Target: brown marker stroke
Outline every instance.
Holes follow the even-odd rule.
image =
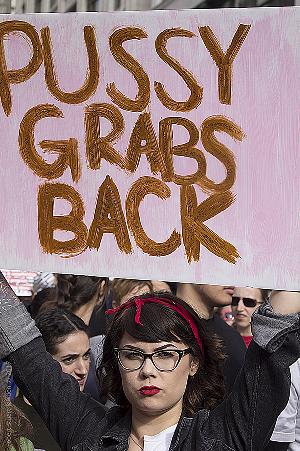
[[[195,36],[191,31],[178,28],[173,28],[165,30],[159,34],[155,42],[156,51],[160,58],[180,75],[186,84],[190,91],[190,95],[187,101],[176,101],[168,94],[163,84],[156,81],[154,83],[154,88],[158,98],[165,107],[173,111],[189,111],[198,107],[202,100],[203,88],[198,85],[197,81],[191,72],[185,68],[173,57],[168,52],[166,47],[168,39],[175,37],[186,37],[191,38]]]
[[[233,38],[229,47],[225,54],[223,51],[218,40],[209,26],[199,27],[199,31],[203,41],[212,58],[216,64],[219,70],[218,77],[218,83],[219,99],[222,104],[230,104],[231,100],[232,67],[234,59],[235,59],[251,27],[251,25],[240,24]]]
[[[188,261],[190,262],[193,260],[198,261],[200,257],[200,243],[204,246],[211,252],[225,260],[234,264],[240,256],[238,252],[234,246],[219,236],[205,225],[203,222],[208,220],[230,207],[234,201],[234,197],[231,191],[213,194],[199,205],[197,203],[197,198],[194,186],[181,186],[181,213],[183,233],[183,239]]]
[[[107,85],[106,91],[114,103],[118,105],[121,109],[130,111],[139,112],[143,111],[147,106],[150,100],[150,82],[147,74],[139,63],[122,46],[124,42],[134,39],[140,40],[148,37],[145,31],[140,28],[134,27],[127,27],[116,30],[110,37],[109,42],[111,52],[115,60],[132,74],[138,85],[138,91],[134,100],[127,97],[120,91],[116,87],[114,82]]]
[[[37,31],[31,24],[21,21],[6,21],[1,23],[0,24],[0,96],[4,112],[8,117],[11,113],[12,109],[12,102],[10,84],[14,84],[21,83],[29,79],[39,68],[43,61],[43,57],[41,45]],[[29,44],[32,48],[32,55],[29,62],[25,67],[18,69],[14,69],[8,70],[6,60],[4,44],[5,38],[11,33],[20,33],[29,39]]]
[[[91,26],[84,26],[84,38],[88,56],[88,67],[86,77],[84,83],[81,88],[73,92],[64,92],[59,88],[57,77],[54,66],[52,52],[53,54],[50,31],[49,27],[46,27],[41,30],[41,35],[43,46],[45,73],[45,80],[50,93],[57,99],[67,104],[79,104],[85,101],[93,95],[97,90],[99,79],[99,58],[96,43],[96,37],[94,28]],[[75,61],[73,69],[77,66],[77,61]]]
[[[83,202],[79,193],[72,187],[66,184],[60,183],[46,183],[38,188],[38,229],[39,239],[43,252],[50,254],[62,254],[71,257],[75,256],[83,252],[86,248],[87,234],[88,232],[83,220],[85,213]],[[55,199],[64,199],[72,205],[71,212],[67,215],[54,216],[54,205]],[[68,231],[73,232],[75,236],[72,240],[60,241],[54,238],[54,230]]]
[[[72,138],[68,140],[59,140],[55,141],[45,140],[40,142],[40,145],[44,151],[60,153],[59,157],[51,164],[46,162],[37,152],[34,143],[34,132],[36,123],[41,119],[50,117],[63,118],[63,113],[59,108],[51,104],[41,104],[30,109],[24,116],[20,124],[19,133],[19,148],[21,157],[26,164],[38,177],[45,178],[50,180],[61,177],[68,166],[70,166],[73,181],[77,182],[81,174],[81,168],[78,149],[78,143],[76,139]]]
[[[163,256],[168,255],[175,251],[181,244],[181,236],[177,231],[173,230],[172,234],[165,242],[159,243],[149,238],[145,232],[141,223],[139,212],[139,206],[146,195],[153,194],[162,199],[167,199],[171,194],[169,187],[163,182],[152,177],[143,176],[132,185],[126,199],[126,214],[128,226],[133,235],[137,245],[145,253],[152,256]]]
[[[230,190],[234,183],[236,178],[236,165],[234,153],[227,147],[216,139],[215,132],[222,132],[226,133],[234,139],[240,141],[242,141],[245,136],[241,128],[232,121],[224,116],[217,115],[209,117],[203,121],[201,128],[201,137],[203,148],[216,158],[224,165],[226,172],[226,176],[222,182],[217,183],[210,179],[205,175],[198,183],[204,192],[210,193],[217,192],[222,192]]]
[[[131,172],[135,172],[140,162],[141,155],[145,154],[150,166],[151,171],[154,175],[160,172],[163,176],[167,170],[164,155],[158,143],[154,127],[152,122],[150,113],[145,112],[140,114],[138,119],[132,131],[126,156],[126,168]]]
[[[118,140],[123,133],[125,125],[123,116],[122,115],[118,108],[113,105],[105,103],[100,104],[94,104],[90,105],[85,108],[85,129],[86,153],[88,165],[91,169],[99,169],[101,165],[101,159],[103,158],[111,164],[119,166],[121,168],[125,168],[125,159],[114,148],[112,144]],[[100,118],[102,117],[108,119],[112,125],[112,130],[105,136],[101,138],[100,127]]]
[[[114,235],[120,251],[128,254],[132,253],[132,249],[126,223],[121,204],[120,196],[116,185],[111,177],[107,176],[100,187],[98,193],[94,218],[90,228],[87,244],[90,249],[94,248],[99,249],[101,242],[104,233],[110,233]]]
[[[197,163],[198,167],[197,171],[195,173],[188,175],[179,175],[174,173],[173,162],[172,163],[172,181],[179,185],[187,185],[200,182],[206,173],[206,160],[202,151],[195,147],[197,145],[199,138],[199,132],[194,123],[186,118],[180,117],[168,117],[160,121],[160,143],[161,147],[168,156],[169,154],[179,156],[195,159]],[[189,134],[189,139],[187,143],[173,146],[173,132],[172,130],[174,124],[185,128]]]

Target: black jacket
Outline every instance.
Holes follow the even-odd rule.
[[[210,412],[204,410],[200,411],[192,418],[182,416],[177,426],[169,451],[261,451],[267,443],[272,433],[276,418],[283,409],[289,397],[290,385],[289,366],[300,356],[299,315],[283,316],[274,314],[268,306],[263,306],[254,317],[253,322],[255,338],[265,349],[260,348],[255,342],[251,343],[246,356],[244,367],[238,376],[232,392],[228,398],[215,409]],[[88,395],[81,393],[77,383],[71,376],[62,373],[59,364],[46,352],[41,338],[35,338],[12,353],[9,358],[14,370],[15,379],[22,391],[40,414],[64,450],[73,451],[127,451],[131,423],[130,412],[125,413],[118,408],[114,408],[106,413],[105,409]],[[9,333],[8,327],[5,332],[7,337]]]

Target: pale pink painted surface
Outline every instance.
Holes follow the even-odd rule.
[[[53,98],[47,90],[44,81],[44,65],[28,82],[12,86],[13,111],[10,117],[6,117],[0,107],[1,142],[0,146],[1,188],[0,266],[6,268],[68,272],[142,278],[189,281],[207,283],[247,285],[300,290],[300,154],[299,149],[300,127],[300,8],[261,8],[253,9],[200,10],[135,13],[121,13],[13,16],[15,20],[27,20],[39,30],[44,26],[50,26],[55,53],[55,60],[61,86],[69,91],[80,88],[86,69],[86,55],[83,43],[83,25],[95,25],[101,68],[101,81],[95,95],[82,105],[65,105]],[[192,112],[179,114],[200,125],[207,116],[223,114],[241,126],[248,137],[240,144],[223,134],[218,137],[235,152],[238,169],[237,181],[232,190],[238,195],[233,206],[206,223],[211,229],[236,246],[242,258],[234,265],[227,263],[201,247],[201,262],[187,264],[183,245],[174,253],[166,257],[150,257],[137,248],[131,236],[134,253],[129,256],[121,255],[112,235],[105,235],[99,251],[86,251],[78,257],[70,258],[43,254],[39,245],[37,229],[37,187],[42,181],[35,176],[19,156],[18,143],[18,130],[20,121],[28,109],[40,103],[53,103],[63,110],[64,119],[43,119],[37,127],[36,140],[78,138],[84,170],[78,185],[73,184],[68,171],[60,180],[73,185],[82,194],[86,209],[86,225],[91,223],[98,189],[107,174],[112,175],[119,189],[123,206],[128,188],[141,175],[152,175],[144,157],[137,172],[129,176],[104,162],[98,171],[88,170],[85,160],[83,114],[85,105],[97,102],[111,102],[105,91],[106,84],[113,81],[125,93],[134,98],[136,91],[136,84],[131,75],[114,61],[108,48],[108,37],[116,28],[130,25],[142,27],[148,34],[149,38],[127,43],[126,47],[142,64],[150,78],[152,86],[150,110],[157,131],[160,118],[175,115],[160,104],[153,89],[153,80],[162,81],[174,99],[186,99],[188,94],[185,84],[175,72],[159,59],[155,52],[154,43],[156,36],[166,28],[181,27],[195,32],[195,38],[175,38],[169,41],[168,50],[186,67],[190,69],[203,87],[204,93],[202,104]],[[234,63],[232,105],[221,105],[218,100],[217,69],[198,34],[198,26],[210,25],[225,50],[240,23],[251,24],[251,29]],[[158,241],[164,241],[175,227],[180,233],[179,186],[169,183],[173,195],[165,202],[148,195],[141,209],[142,222],[150,237]],[[9,67],[22,67],[28,60],[30,53],[25,39],[11,36],[6,45]],[[125,154],[130,134],[139,113],[122,112],[126,122],[126,131],[115,147]],[[222,179],[224,168],[211,157],[208,161],[208,176]],[[177,157],[176,167],[184,174],[194,168],[190,161]],[[2,16],[0,20],[11,20],[12,16]],[[185,136],[176,135],[179,144]],[[199,200],[205,197],[199,190]]]

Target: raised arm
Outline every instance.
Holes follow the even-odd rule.
[[[22,391],[39,413],[48,426],[51,432],[64,450],[70,450],[75,445],[81,442],[84,437],[93,436],[96,428],[105,413],[105,409],[88,395],[80,392],[78,384],[72,376],[62,373],[60,366],[46,350],[38,329],[23,305],[15,295],[2,274],[0,272],[0,358],[6,358],[12,363],[15,381]]]
[[[272,306],[274,311],[280,314],[286,315],[290,314],[299,313],[300,311],[300,293],[298,292],[274,291],[272,291],[270,297],[270,303]]]
[[[231,395],[211,413],[204,427],[205,432],[211,437],[221,436],[221,441],[237,450],[261,451],[268,443],[278,416],[287,403],[290,391],[290,375],[289,366],[295,362],[300,355],[299,329],[300,293],[277,292],[272,294],[270,304],[264,304],[253,316],[252,328],[253,332],[253,340],[247,352],[244,366],[235,383]]]

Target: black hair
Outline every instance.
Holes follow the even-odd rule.
[[[57,282],[57,286],[50,292],[51,296],[43,302],[40,308],[40,311],[45,311],[52,308],[62,308],[71,311],[75,313],[82,306],[86,304],[94,298],[98,293],[99,297],[105,296],[108,285],[109,279],[105,277],[87,276],[83,275],[61,274],[56,274]]]
[[[269,294],[271,290],[269,289],[262,289],[260,288],[261,293],[263,301],[267,301],[269,297]]]
[[[57,306],[73,311],[74,311],[81,306],[89,302],[98,292],[100,286],[103,281],[107,282],[108,278],[102,278],[94,276],[77,275],[61,274],[57,274]]]
[[[57,292],[57,288],[55,287],[51,287],[49,288],[45,288],[37,292],[28,308],[30,315],[34,318],[38,315],[39,311],[43,311],[43,307],[54,304],[56,302]]]
[[[40,331],[47,350],[50,354],[54,355],[56,352],[56,346],[64,341],[67,337],[69,335],[77,331],[84,331],[88,336],[88,327],[83,320],[71,312],[60,308],[53,308],[39,313],[35,319],[36,324]]]
[[[137,339],[146,342],[152,342],[169,341],[182,342],[192,349],[193,357],[199,361],[199,367],[195,375],[189,379],[183,400],[184,409],[189,414],[193,414],[202,407],[210,409],[216,406],[224,397],[224,381],[221,367],[224,357],[221,341],[215,336],[210,334],[207,329],[207,324],[205,320],[199,318],[192,308],[182,300],[167,292],[155,292],[133,297],[129,302],[135,299],[146,299],[155,297],[159,299],[174,302],[184,307],[192,317],[198,329],[198,332],[203,344],[204,351],[203,355],[191,328],[186,319],[169,307],[158,303],[146,303],[142,306],[140,318],[142,325],[137,324],[135,320],[136,308],[134,304],[116,314],[104,342],[103,357],[101,364],[97,372],[103,396],[113,399],[124,409],[129,408],[129,403],[125,396],[122,386],[121,376],[114,353],[114,348],[118,347],[125,332]]]

